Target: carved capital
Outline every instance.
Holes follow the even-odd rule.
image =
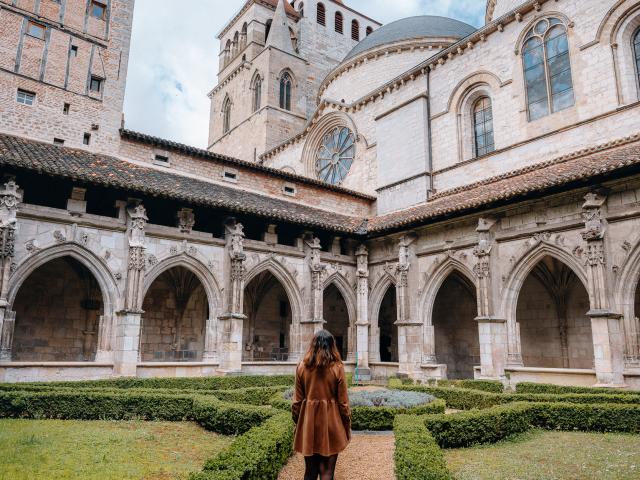
[[[128,266],[129,270],[142,271],[146,269],[146,262],[145,247],[136,246],[134,247],[130,247],[129,252],[129,264]]]
[[[129,235],[129,243],[130,247],[145,247],[145,229],[148,219],[145,208],[142,204],[138,204],[137,206],[127,209],[130,222]]]
[[[15,225],[8,225],[6,226],[0,227],[0,259],[9,258],[13,258],[15,251]]]
[[[17,191],[18,187],[16,183],[11,181],[4,184],[0,190],[0,227],[4,227],[15,226],[16,220],[17,207],[20,200],[20,196]]]
[[[606,201],[606,195],[600,192],[590,192],[585,197],[585,202],[582,207],[583,211],[582,215],[585,225],[585,229],[582,233],[583,239],[588,242],[598,241],[604,239],[606,228],[606,223],[603,219],[602,209]]]
[[[226,232],[227,243],[229,250],[229,254],[232,260],[244,261],[246,257],[243,244],[245,236],[244,231],[244,226],[240,223],[233,221],[225,226]]]

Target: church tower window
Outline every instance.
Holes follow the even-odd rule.
[[[326,26],[326,9],[323,3],[318,3],[317,8],[317,23],[323,26]]]
[[[490,97],[482,97],[475,102],[473,112],[473,117],[475,156],[479,157],[495,151],[493,124],[492,105]]]
[[[321,180],[334,185],[338,185],[342,183],[346,177],[354,161],[356,148],[354,135],[347,127],[336,127],[324,136],[322,140],[316,156],[316,171],[317,177]]]
[[[529,120],[533,121],[553,113],[572,107],[575,101],[572,80],[572,75],[569,54],[567,31],[563,23],[554,17],[538,21],[525,37],[523,52],[523,58]]]
[[[635,33],[633,42],[634,52],[635,54],[636,72],[638,79],[638,86],[640,89],[640,29]]]
[[[258,74],[255,78],[253,85],[253,110],[254,112],[258,111],[261,107],[262,82],[261,78]]]
[[[354,19],[352,22],[351,29],[351,35],[353,40],[355,41],[359,41],[360,39],[360,27],[358,21]]]
[[[372,32],[373,34],[373,28],[370,26],[366,28],[366,36],[369,36]]]
[[[232,106],[230,98],[227,97],[223,104],[223,134],[227,134],[230,130],[231,120],[231,110]]]
[[[292,79],[289,73],[285,72],[281,77],[280,82],[280,99],[279,104],[282,109],[291,111],[291,103],[292,83]]]
[[[336,12],[335,17],[335,31],[338,33],[343,34],[343,16],[341,12]]]

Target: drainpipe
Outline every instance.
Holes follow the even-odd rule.
[[[428,157],[428,164],[427,166],[429,174],[429,184],[427,194],[427,201],[432,194],[434,189],[433,172],[433,160],[432,153],[433,155],[432,138],[431,113],[431,98],[430,77],[431,69],[427,67],[427,73],[426,71],[427,81],[427,119],[428,149],[427,153]]]

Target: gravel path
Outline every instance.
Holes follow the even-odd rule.
[[[335,480],[394,480],[394,437],[392,432],[372,433],[362,433],[354,432],[350,445],[339,457],[336,471]],[[278,480],[303,480],[304,474],[304,458],[296,453],[280,473]]]

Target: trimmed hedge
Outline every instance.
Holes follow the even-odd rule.
[[[640,407],[636,405],[598,404],[589,405],[565,403],[526,403],[522,402],[499,406],[480,411],[467,412],[454,415],[433,415],[425,417],[424,424],[442,448],[460,448],[482,443],[494,443],[512,434],[526,431],[534,427],[572,431],[621,432],[640,433]]]
[[[25,390],[30,387],[41,387],[46,389],[71,388],[76,389],[80,388],[99,389],[150,389],[195,390],[230,390],[257,387],[293,386],[295,379],[294,375],[278,375],[276,376],[221,376],[198,378],[117,378],[104,380],[69,382],[46,382],[7,384],[0,384],[0,390]]]
[[[125,391],[120,393],[106,392],[70,392],[65,389],[46,392],[0,392],[0,418],[66,419],[89,420],[124,420],[133,419],[175,421],[194,420],[208,430],[227,435],[244,433],[251,428],[262,423],[276,413],[272,408],[238,404],[229,404],[212,397],[192,395],[166,395]]]
[[[414,415],[437,414],[443,414],[446,408],[446,404],[444,400],[436,399],[430,403],[409,408],[371,407],[352,407],[352,429],[356,431],[388,431],[393,429],[394,420],[397,415]],[[269,403],[276,409],[290,412],[292,403],[293,402],[283,399],[281,393],[277,393],[271,398]]]
[[[635,395],[640,397],[640,391],[636,390],[618,389],[614,389],[599,387],[587,387],[565,386],[561,386],[550,384],[542,384],[526,382],[516,384],[516,393],[530,393],[553,394],[594,394],[617,395],[621,394],[628,395]]]
[[[503,382],[491,380],[441,380],[437,382],[436,386],[441,387],[447,387],[460,388],[495,393],[502,393],[504,390]]]
[[[189,480],[276,480],[280,471],[287,462],[292,453],[292,448],[294,432],[294,425],[288,414],[280,413],[267,420],[261,425],[253,428],[233,442],[229,447],[214,458],[206,462],[203,472],[194,473],[189,476]]]
[[[422,418],[418,416],[397,415],[394,422],[395,448],[394,454],[396,475],[398,480],[453,480],[440,447],[427,429]]]

